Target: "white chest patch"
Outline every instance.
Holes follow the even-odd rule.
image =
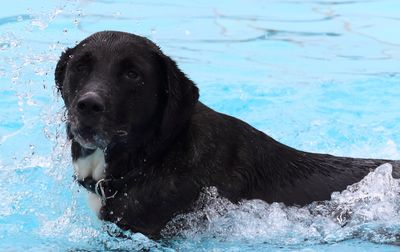
[[[104,153],[101,149],[96,149],[95,152],[90,155],[83,158],[78,158],[73,164],[75,172],[78,178],[82,180],[86,178],[91,176],[95,180],[99,180],[104,178],[106,165],[105,160]],[[102,205],[101,198],[97,195],[93,193],[89,192],[88,198],[90,207],[99,217],[99,212]]]
[[[100,210],[102,206],[102,202],[100,197],[97,195],[93,193],[89,192],[88,195],[88,203],[90,208],[95,212],[98,217],[100,216]]]
[[[95,152],[90,155],[83,158],[78,158],[73,164],[75,171],[75,172],[79,179],[83,179],[88,177],[90,176],[95,180],[99,180],[104,177],[105,169],[106,166],[104,154],[102,150],[96,148]]]

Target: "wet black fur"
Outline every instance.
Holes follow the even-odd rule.
[[[215,186],[220,194],[234,202],[244,199],[261,199],[267,202],[282,202],[288,205],[304,205],[314,201],[328,200],[333,191],[339,191],[360,180],[369,172],[387,161],[394,165],[394,175],[399,177],[400,173],[397,161],[350,158],[303,152],[281,144],[257,129],[238,119],[215,111],[198,101],[198,90],[194,83],[181,72],[173,60],[163,54],[156,45],[144,38],[123,32],[99,32],[86,39],[75,47],[63,53],[56,67],[55,80],[65,102],[68,114],[72,116],[76,113],[74,99],[89,91],[99,92],[107,102],[111,115],[105,115],[100,122],[100,130],[109,132],[110,144],[117,139],[113,130],[120,121],[129,132],[125,144],[115,143],[107,158],[108,164],[106,177],[111,178],[118,178],[133,171],[137,176],[124,187],[118,189],[117,197],[108,201],[101,211],[101,218],[115,223],[122,228],[157,236],[166,223],[176,214],[190,210],[192,203],[197,199],[202,187]],[[122,93],[129,93],[129,87],[121,84],[118,78],[121,66],[112,61],[114,56],[121,56],[120,46],[129,52],[133,52],[130,60],[143,62],[151,59],[150,69],[139,69],[154,77],[130,95],[121,97]],[[89,52],[93,56],[103,55],[94,61],[87,61],[86,76],[78,79],[72,59],[79,56],[81,51]],[[91,153],[77,143],[68,123],[68,135],[72,142],[72,156],[74,160]],[[143,116],[130,121],[126,118],[147,109],[147,105],[154,108],[144,123],[139,122]],[[157,104],[153,106],[151,99],[151,95],[157,96]],[[125,106],[117,103],[122,99],[127,99]],[[145,88],[152,88],[155,93],[146,93]],[[108,50],[110,54],[100,54]],[[82,124],[86,118],[80,118]],[[130,123],[135,126],[125,126]]]

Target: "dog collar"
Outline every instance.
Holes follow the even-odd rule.
[[[79,185],[83,186],[84,188],[100,197],[103,206],[104,205],[105,205],[107,200],[115,198],[118,193],[118,190],[113,189],[112,180],[110,179],[104,179],[104,178],[97,181],[92,178],[93,177],[87,177],[89,178],[81,179],[76,179]]]

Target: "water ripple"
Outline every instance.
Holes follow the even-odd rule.
[[[21,15],[17,15],[5,17],[1,17],[0,20],[0,25],[5,25],[7,24],[21,22],[27,20],[31,20],[33,19],[31,15],[23,14]]]

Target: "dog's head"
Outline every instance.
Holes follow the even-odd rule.
[[[194,106],[198,99],[198,89],[178,68],[173,60],[163,54],[155,44],[145,38],[127,33],[106,31],[93,34],[74,47],[66,50],[61,56],[55,71],[55,81],[64,101],[67,111],[68,121],[67,125],[68,135],[86,149],[105,148],[117,135],[128,135],[133,136],[137,139],[147,134],[151,134],[160,138],[166,138],[177,133],[190,116]]]

